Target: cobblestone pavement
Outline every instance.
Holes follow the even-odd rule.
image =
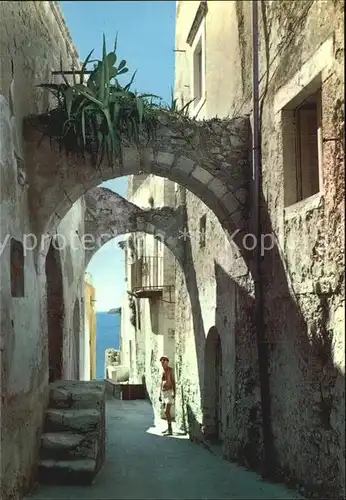
[[[105,465],[92,486],[87,487],[67,486],[41,486],[27,499],[97,499],[102,500],[153,499],[199,499],[294,499],[303,497],[281,485],[264,482],[259,476],[225,460],[201,447],[190,442],[188,438],[177,434],[171,437],[165,437],[161,435],[164,425],[163,421],[155,424],[152,409],[147,401],[131,401],[109,400],[107,404],[107,427],[108,441]]]

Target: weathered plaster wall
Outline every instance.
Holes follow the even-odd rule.
[[[25,189],[17,183],[17,166],[11,134],[11,116],[7,101],[1,96],[0,118],[1,122],[0,142],[1,146],[1,239],[2,251],[0,259],[1,265],[1,415],[1,448],[2,452],[1,465],[1,498],[19,498],[19,491],[30,483],[31,468],[36,457],[36,432],[40,429],[45,402],[47,378],[47,349],[41,332],[44,319],[40,301],[40,284],[36,272],[33,252],[29,252],[25,257],[24,280],[24,297],[11,298],[10,238],[23,242],[23,234],[30,233],[28,220],[25,216],[27,207]]]
[[[285,479],[302,485],[308,491],[319,491],[328,496],[342,495],[345,482],[344,455],[344,378],[345,370],[344,347],[344,296],[344,231],[344,188],[343,149],[344,133],[343,2],[300,2],[263,2],[260,11],[261,36],[260,53],[261,95],[264,95],[262,121],[263,208],[264,230],[276,234],[277,247],[266,252],[263,264],[265,291],[265,315],[266,335],[270,342],[270,382],[274,438],[278,464]],[[230,386],[224,393],[223,403],[229,422],[224,423],[224,452],[231,457],[255,466],[261,456],[255,334],[250,321],[252,307],[251,288],[240,260],[234,258],[231,246],[224,241],[220,225],[216,222],[212,230],[213,214],[192,193],[186,192],[187,221],[190,231],[197,230],[200,215],[207,214],[207,241],[204,249],[199,249],[193,238],[191,244],[193,266],[198,293],[193,309],[201,311],[199,322],[194,322],[193,313],[186,308],[187,291],[179,273],[176,284],[178,301],[176,310],[177,360],[187,404],[192,407],[198,422],[202,424],[201,383],[188,386],[188,379],[198,373],[194,343],[197,330],[203,339],[211,325],[214,309],[231,318],[220,331],[223,350],[223,384]],[[251,2],[208,2],[206,21],[206,44],[205,103],[197,117],[227,116],[251,111]],[[284,209],[283,132],[280,105],[294,96],[318,73],[322,77],[323,191],[306,202]],[[176,55],[176,96],[184,94],[186,103],[191,97],[186,86],[191,84],[191,51],[186,41],[200,2],[179,2],[177,14],[176,49],[187,51]],[[222,270],[217,278],[211,268],[211,261]],[[216,288],[220,291],[221,307],[217,307]],[[198,379],[204,378],[202,368]]]
[[[1,27],[0,38],[0,108],[1,242],[2,246],[8,236],[23,243],[24,235],[32,233],[29,215],[26,176],[26,159],[23,155],[22,134],[22,119],[30,113],[37,113],[47,108],[48,95],[35,86],[48,79],[51,71],[59,68],[59,60],[62,55],[63,64],[71,64],[76,57],[75,51],[54,2],[0,2]],[[24,261],[25,289],[24,297],[11,298],[10,273],[10,247],[8,242],[1,251],[1,403],[2,407],[1,460],[1,498],[19,498],[32,482],[38,449],[43,413],[46,403],[48,376],[47,332],[45,292],[44,260],[39,257],[37,251],[28,251]]]
[[[259,388],[257,376],[257,363],[256,346],[251,317],[253,300],[251,282],[247,268],[235,246],[230,244],[214,214],[197,198],[187,192],[186,201],[187,226],[189,234],[185,243],[185,280],[181,270],[177,270],[176,285],[176,354],[179,385],[177,405],[179,425],[184,426],[182,421],[185,417],[185,427],[189,421],[194,433],[199,433],[203,422],[204,398],[209,395],[204,394],[205,378],[205,340],[210,329],[215,326],[221,338],[222,352],[222,407],[223,450],[226,455],[241,457],[243,462],[254,465],[253,450],[256,446],[255,437],[260,441],[259,420]],[[200,247],[200,217],[206,215],[206,247]],[[198,424],[197,428],[191,425],[191,414]],[[250,435],[252,442],[249,447]]]

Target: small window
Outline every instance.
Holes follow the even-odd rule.
[[[318,193],[321,189],[322,141],[321,114],[321,90],[311,95],[300,104],[293,109],[284,110],[284,173],[285,195],[285,206],[289,206]]]
[[[202,43],[201,39],[200,39],[195,49],[193,56],[193,99],[195,99],[194,104],[198,103],[202,97],[202,84],[203,86],[202,79]]]
[[[199,244],[200,248],[204,248],[206,244],[206,215],[205,215],[200,219],[199,236]]]
[[[14,239],[11,239],[11,293],[12,297],[24,297],[24,254],[23,247],[22,243]]]
[[[206,72],[205,68],[206,62],[206,17],[208,10],[208,1],[200,1],[190,29],[186,41],[191,48],[188,52],[189,66],[191,68],[190,79],[190,100],[193,100],[192,106],[192,114],[196,117],[201,109],[206,96]]]

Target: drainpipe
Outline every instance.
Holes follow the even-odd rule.
[[[270,396],[269,375],[268,370],[269,364],[268,345],[265,341],[264,308],[263,289],[261,275],[261,247],[260,243],[261,239],[261,139],[260,122],[259,99],[259,40],[258,17],[258,0],[252,0],[252,89],[253,111],[253,139],[252,150],[253,172],[253,228],[257,243],[254,252],[254,290],[255,294],[254,313],[254,317],[256,330],[261,398],[262,421],[263,431],[264,463],[264,468],[263,475],[267,477],[272,475],[273,470],[272,465],[274,457],[273,453],[274,449],[271,422]]]

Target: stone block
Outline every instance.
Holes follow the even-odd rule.
[[[92,482],[96,474],[96,461],[91,459],[84,459],[79,460],[68,460],[64,461],[52,460],[41,460],[38,469],[38,478],[41,483],[72,485],[90,485]]]
[[[104,396],[102,383],[90,381],[86,382],[82,381],[60,381],[50,385],[49,398],[49,407],[59,409],[69,408],[72,409],[97,409],[100,407],[101,401]]]
[[[193,170],[196,163],[196,162],[186,157],[182,156],[177,160],[177,161],[174,167],[173,166],[173,170],[177,169],[178,170],[184,172],[184,174],[189,175],[192,171]]]
[[[172,166],[174,159],[174,154],[166,152],[160,152],[162,151],[158,152],[155,160],[159,165],[163,165],[170,168]]]
[[[203,184],[205,185],[212,181],[213,180],[213,176],[206,170],[198,166],[192,171],[192,176]]]
[[[61,389],[57,388],[56,389],[52,389],[50,392],[50,397],[49,404],[51,408],[70,408],[71,404],[71,395],[67,389],[59,388]]]
[[[93,435],[87,435],[75,434],[68,432],[64,433],[60,432],[60,433],[44,433],[41,440],[41,459],[70,460],[77,459],[90,458],[96,460],[98,452],[98,444],[97,437]]]
[[[50,432],[69,431],[76,431],[82,434],[94,431],[100,426],[101,420],[101,414],[99,410],[83,409],[85,410],[57,409],[48,409],[46,415],[45,430]]]
[[[102,404],[103,397],[103,393],[100,391],[95,391],[91,389],[89,390],[85,390],[81,390],[73,392],[71,400],[72,402],[71,408],[78,409],[87,409],[91,408],[95,409],[99,409]]]
[[[222,204],[226,207],[227,211],[231,214],[235,212],[239,207],[239,203],[237,199],[234,197],[233,193],[229,192],[224,196],[223,195],[222,201],[221,199]]]
[[[220,200],[227,192],[227,186],[221,181],[218,178],[214,177],[210,183],[208,185],[208,189],[210,189]]]

